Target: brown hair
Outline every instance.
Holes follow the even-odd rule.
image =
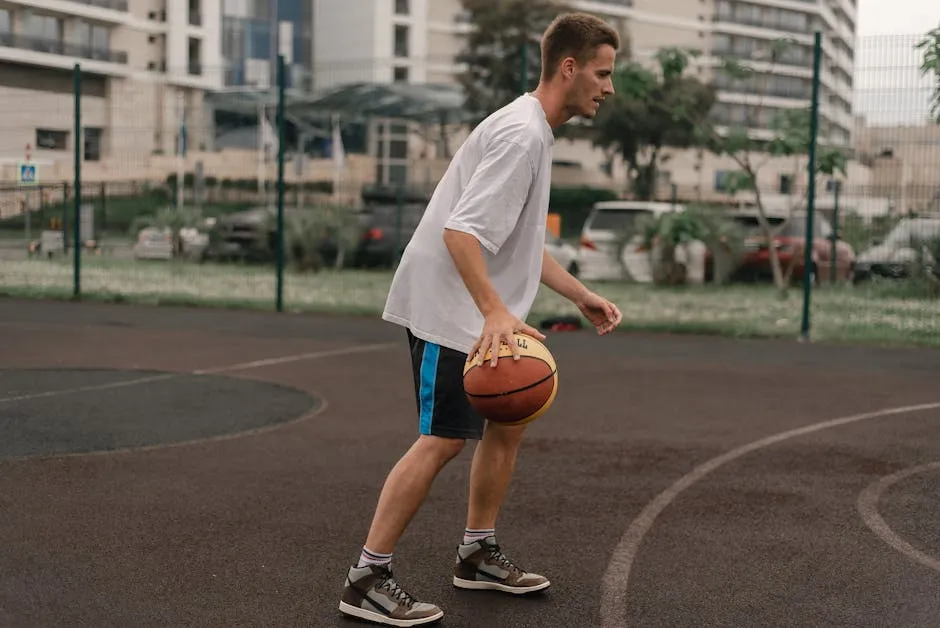
[[[581,66],[593,58],[598,47],[607,44],[618,50],[620,46],[620,37],[618,32],[604,20],[586,13],[565,13],[556,17],[544,32],[541,42],[543,79],[551,79],[557,70],[560,62],[567,57],[573,57]]]

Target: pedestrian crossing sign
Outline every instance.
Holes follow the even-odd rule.
[[[24,161],[17,164],[17,180],[20,185],[36,185],[39,181],[38,168],[37,164],[33,162]]]

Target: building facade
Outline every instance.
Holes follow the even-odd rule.
[[[312,33],[314,0],[223,0],[222,13],[222,55],[225,65],[225,87],[251,87],[266,88],[276,85],[276,60],[278,55],[284,55],[287,72],[287,84],[289,88],[307,92],[312,89],[313,43]]]
[[[76,141],[81,142],[82,155],[94,172],[95,166],[131,169],[146,162],[149,156],[175,153],[184,115],[190,147],[201,145],[203,93],[222,85],[219,37],[220,0],[4,0],[0,5],[0,99],[6,114],[0,124],[0,157],[6,169],[29,150],[31,159],[40,164],[40,176],[70,163]],[[82,137],[76,140],[74,129],[73,65],[80,64],[82,75]]]
[[[856,10],[855,0],[567,0],[568,6],[603,16],[626,36],[633,59],[650,61],[658,49],[672,45],[701,51],[693,69],[704,80],[715,80],[720,88],[714,114],[723,127],[746,125],[755,137],[769,137],[773,119],[782,109],[805,108],[811,100],[814,31],[823,31],[820,103],[820,141],[849,147],[853,128],[852,104]],[[355,81],[451,83],[462,69],[454,61],[463,44],[463,36],[471,27],[460,0],[397,0],[386,2],[367,0],[319,0],[315,14],[316,88],[327,88]],[[682,157],[663,170],[663,184],[674,183],[701,195],[714,192],[722,173],[735,164],[685,150]],[[557,141],[554,153],[559,161],[577,165],[586,181],[624,180],[622,166],[613,165],[612,176],[598,174],[612,169],[607,157],[584,141]],[[747,81],[730,81],[715,71],[729,56],[748,62],[757,72]],[[785,188],[797,183],[788,175],[774,173],[768,176]],[[771,54],[780,39],[790,42],[783,51]],[[783,169],[792,173],[791,163]]]

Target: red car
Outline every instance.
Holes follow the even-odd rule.
[[[780,262],[781,270],[785,276],[792,263],[791,280],[801,281],[805,273],[805,260],[804,253],[806,238],[806,211],[794,211],[790,216],[771,214],[766,217],[774,232],[772,240]],[[748,211],[737,210],[731,214],[732,219],[745,229],[745,251],[743,260],[732,275],[731,280],[772,280],[773,276],[768,244],[760,226],[756,210]],[[818,212],[814,217],[813,253],[812,257],[815,282],[828,282],[830,278],[830,268],[832,259],[833,231],[829,222]],[[836,239],[836,281],[851,281],[855,263],[855,252],[852,246],[840,239]],[[706,274],[711,277],[712,261],[709,251],[706,262]]]

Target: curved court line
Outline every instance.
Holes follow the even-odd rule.
[[[940,469],[940,462],[935,462],[900,471],[885,477],[867,487],[860,495],[857,502],[857,508],[865,524],[883,541],[912,560],[940,573],[940,560],[920,551],[904,540],[891,529],[877,511],[877,504],[882,493],[891,486],[911,476]]]
[[[9,397],[0,398],[0,404],[43,398],[62,396],[85,392],[93,392],[141,384],[168,380],[188,375],[203,375],[224,373],[258,368],[300,361],[347,355],[365,352],[378,351],[396,346],[393,342],[349,347],[298,354],[266,359],[186,372],[166,373],[110,383],[49,391]]]
[[[260,435],[270,431],[301,423],[325,413],[329,406],[329,400],[311,388],[305,391],[318,401],[314,407],[294,419],[240,431],[193,439],[133,447],[54,454],[39,454],[11,457],[0,459],[0,463],[105,456],[137,453],[213,443]],[[115,383],[49,392],[10,398],[0,398],[0,402],[21,400],[68,394],[75,392],[93,391],[123,386],[170,379],[187,375],[204,375],[256,368],[304,360],[310,360],[386,349],[398,346],[393,343],[381,343],[307,353],[235,364],[227,366],[194,371],[190,373],[168,373]]]
[[[641,512],[628,528],[612,553],[602,584],[600,607],[600,624],[602,628],[621,628],[627,625],[627,596],[629,579],[632,566],[644,538],[657,518],[680,494],[718,468],[755,451],[792,439],[831,428],[873,419],[921,411],[940,409],[940,401],[923,404],[890,408],[829,420],[776,434],[739,447],[699,465],[654,498]]]

